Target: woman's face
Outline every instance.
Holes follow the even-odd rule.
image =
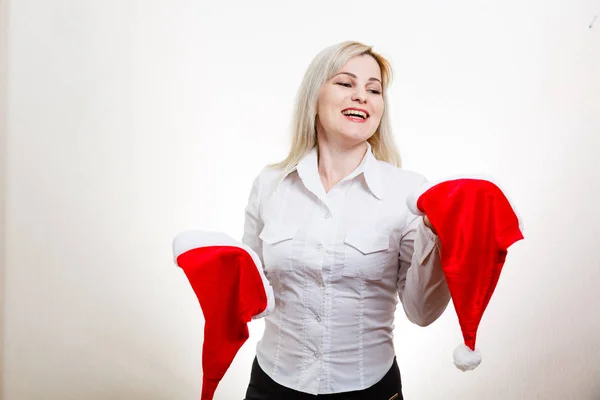
[[[317,130],[330,141],[340,142],[345,144],[354,145],[365,141],[373,135],[379,126],[384,109],[380,67],[373,57],[367,55],[355,57],[349,60],[340,71],[320,88],[317,107]]]

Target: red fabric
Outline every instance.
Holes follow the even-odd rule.
[[[184,271],[199,301],[205,320],[203,349],[202,354],[203,379],[201,400],[212,400],[217,387],[238,352],[249,336],[247,324],[253,316],[263,311],[267,306],[267,298],[263,283],[251,256],[243,249],[233,246],[210,246],[196,248],[183,253],[177,259],[177,263]]]
[[[426,190],[417,200],[417,207],[426,214],[439,237],[441,244],[441,258],[442,266],[461,327],[465,344],[474,352],[477,331],[484,312],[496,287],[509,247],[517,241],[523,239],[517,216],[502,191],[492,182],[479,179],[456,179],[440,183]]]

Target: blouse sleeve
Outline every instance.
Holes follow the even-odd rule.
[[[243,232],[242,243],[250,247],[258,256],[260,258],[261,264],[264,264],[261,239],[259,237],[264,225],[260,215],[259,208],[261,192],[259,181],[260,175],[254,179],[245,210],[244,232]]]
[[[451,297],[441,266],[440,239],[424,224],[423,217],[410,215],[400,241],[398,292],[402,305],[409,320],[419,326],[425,326],[429,325],[439,318],[448,305]]]

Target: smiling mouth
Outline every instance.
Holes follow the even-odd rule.
[[[369,117],[368,113],[358,110],[351,109],[347,110],[343,110],[342,113],[344,115],[348,118],[355,121],[366,121]]]

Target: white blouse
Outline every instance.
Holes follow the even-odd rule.
[[[420,175],[375,159],[369,146],[361,164],[348,176],[326,193],[318,174],[316,148],[306,155],[296,168],[284,175],[281,171],[266,166],[254,180],[246,209],[243,242],[258,254],[275,295],[275,309],[265,317],[265,331],[256,348],[259,365],[276,382],[291,389],[312,394],[324,394],[365,389],[379,381],[391,367],[395,353],[393,340],[394,316],[399,297],[409,321],[424,327],[436,320],[449,305],[450,295],[440,264],[439,242],[436,235],[424,225],[422,218],[411,214],[406,204],[407,195],[426,180]]]

